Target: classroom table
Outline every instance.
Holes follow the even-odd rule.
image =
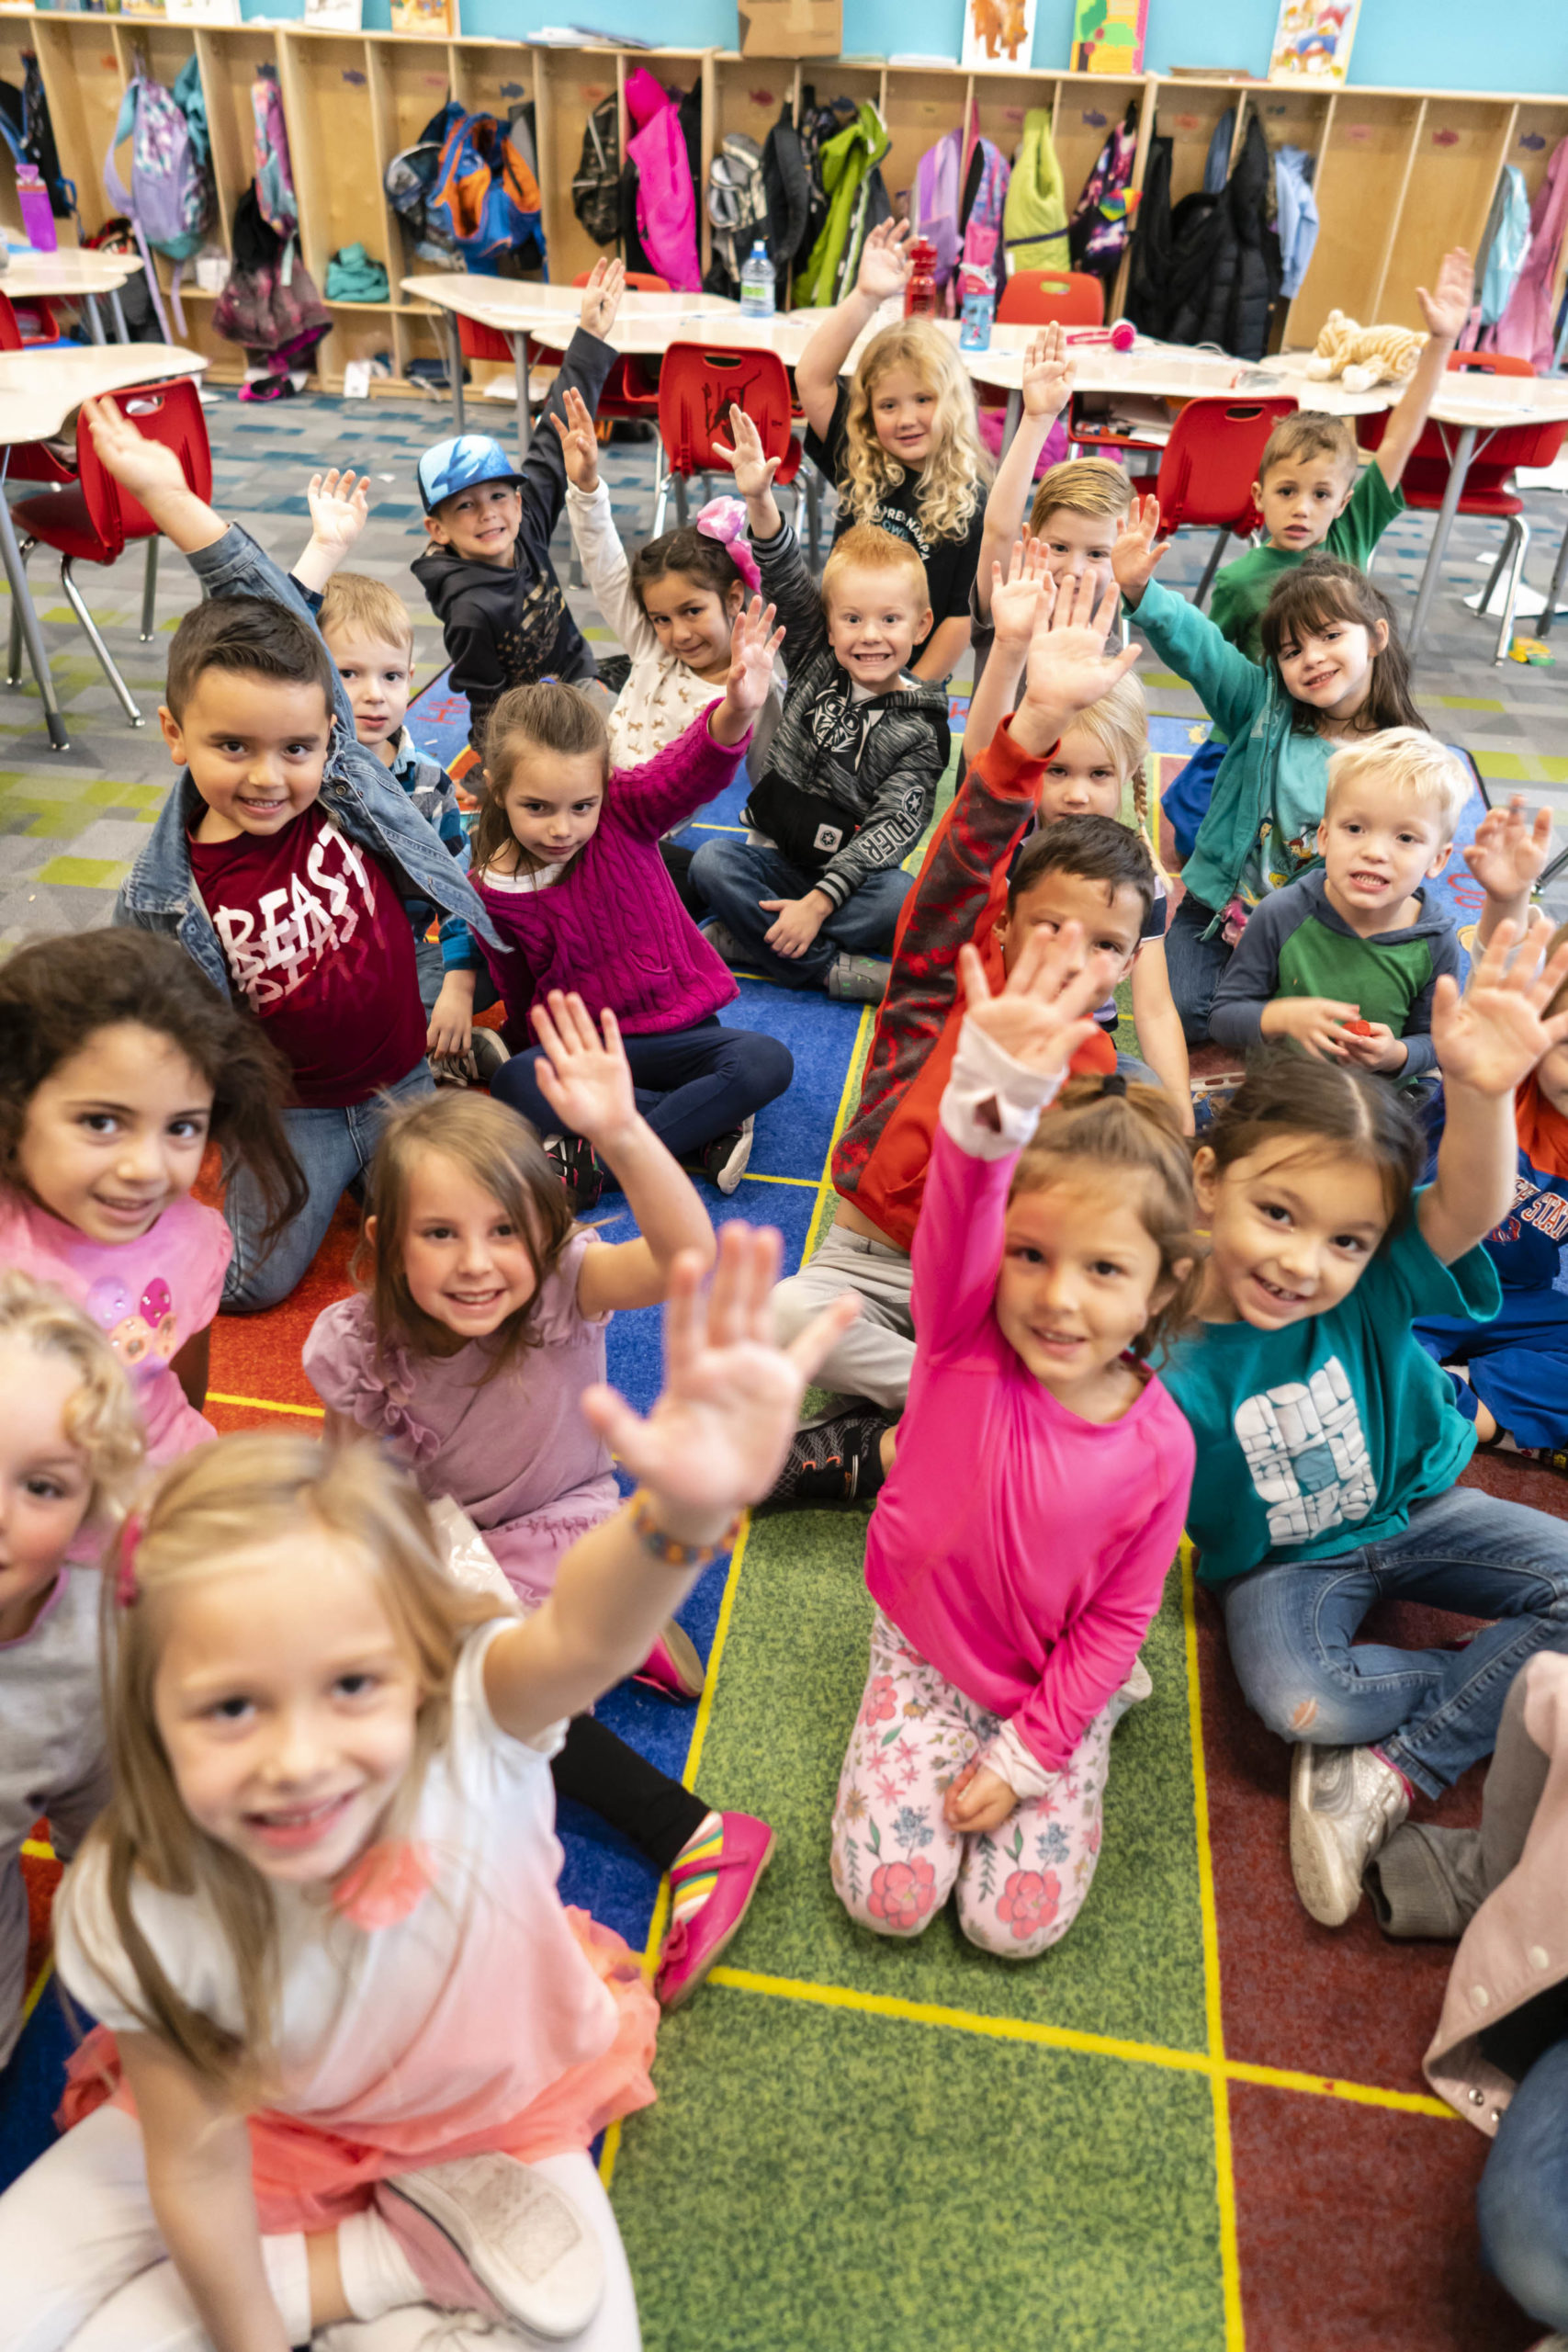
[[[41,695],[52,750],[64,752],[69,746],[4,488],[6,466],[11,447],[54,437],[85,399],[203,372],[209,363],[204,356],[181,348],[157,344],[115,344],[72,350],[45,349],[0,354],[0,554],[29,660]]]
[[[52,254],[10,249],[6,269],[0,276],[0,288],[14,301],[67,299],[76,303],[86,318],[89,332],[96,345],[106,342],[98,304],[106,295],[110,302],[118,341],[129,344],[130,335],[118,293],[122,286],[143,268],[140,255],[63,248]]]

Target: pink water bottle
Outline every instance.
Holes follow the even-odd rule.
[[[17,184],[23,227],[30,246],[37,252],[55,252],[58,246],[56,227],[49,196],[36,165],[24,159],[17,164]]]
[[[937,255],[936,247],[925,238],[916,238],[908,248],[912,272],[906,285],[904,310],[906,316],[917,315],[937,317],[939,310],[939,291],[934,273]]]

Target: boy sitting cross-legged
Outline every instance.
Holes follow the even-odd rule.
[[[762,585],[784,627],[788,684],[782,715],[744,812],[751,840],[710,839],[691,861],[690,886],[716,919],[706,934],[727,962],[747,964],[788,987],[823,986],[831,996],[880,1000],[898,914],[913,879],[901,866],[928,825],[949,754],[946,689],[908,673],[911,649],[931,625],[924,564],[910,544],[874,526],[857,526],[840,537],[829,559],[818,593],[792,531],[783,523],[771,487],[779,460],[765,459],[756,425],[732,406],[729,461],[747,510]]]
[[[592,654],[567,605],[549,555],[550,539],[564,506],[567,481],[561,446],[550,420],[564,415],[567,391],[580,392],[592,413],[617,355],[606,341],[625,285],[625,266],[617,259],[600,259],[583,287],[580,327],[569,345],[522,464],[516,465],[493,437],[466,433],[438,443],[420,459],[416,477],[432,546],[411,567],[443,626],[453,690],[468,698],[471,748],[481,755],[490,712],[502,692],[547,677],[591,684],[598,675]]]
[[[345,1187],[370,1161],[385,1104],[430,1089],[410,901],[463,919],[498,946],[487,915],[456,860],[371,751],[357,743],[350,703],[300,592],[240,528],[228,526],[187,488],[175,453],[144,439],[113,405],[87,401],[82,409],[102,461],[189,560],[207,597],[175,632],[161,728],[181,774],[118,896],[115,922],[172,934],[220,990],[243,996],[293,1069],[297,1105],[284,1114],[310,1200],[261,1262],[267,1208],[245,1168],[230,1170],[225,1211],[235,1242],[222,1304],[231,1313],[266,1308],[288,1295],[310,1263]],[[312,589],[324,584],[322,563],[299,568]]]

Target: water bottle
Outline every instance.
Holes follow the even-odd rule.
[[[763,319],[773,317],[775,311],[775,268],[763,242],[758,239],[743,266],[740,280],[739,308],[742,317]]]
[[[58,239],[50,198],[35,164],[24,161],[17,164],[16,175],[23,231],[35,252],[53,252],[57,250]]]
[[[962,351],[980,352],[989,348],[995,309],[995,295],[989,273],[970,269],[964,273],[959,345]]]
[[[905,288],[904,312],[906,316],[938,316],[939,291],[935,276],[937,248],[925,238],[917,237],[908,247],[911,272]]]

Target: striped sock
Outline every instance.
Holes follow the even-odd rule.
[[[691,1839],[684,1845],[670,1870],[672,1925],[694,1916],[705,1903],[715,1888],[723,1846],[723,1822],[719,1813],[709,1812]]]

